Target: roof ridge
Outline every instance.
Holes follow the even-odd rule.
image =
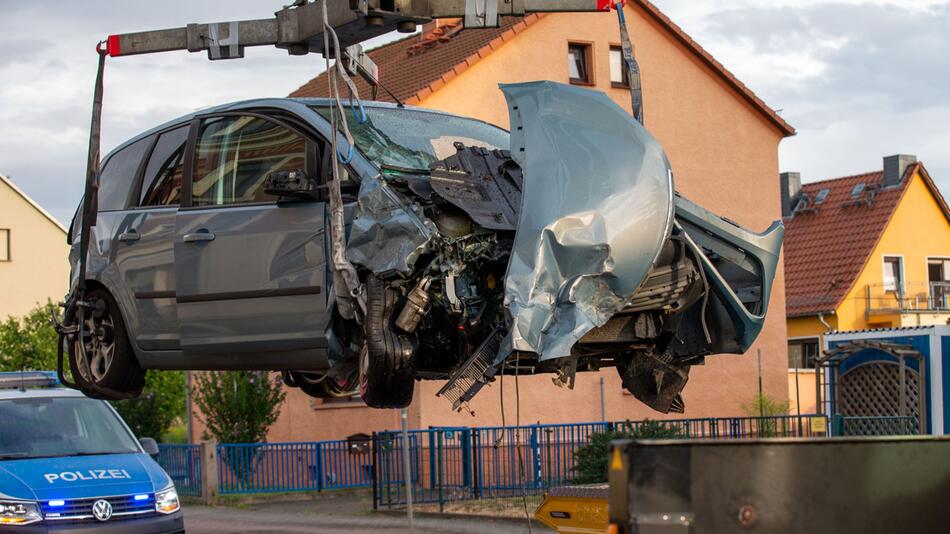
[[[16,193],[41,214],[65,233],[68,232],[67,228],[46,210],[23,191],[6,175],[0,174],[0,182],[1,182],[7,185]]]

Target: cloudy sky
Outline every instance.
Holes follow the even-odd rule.
[[[801,171],[806,182],[878,169],[883,155],[910,153],[920,156],[947,195],[950,187],[950,2],[923,0],[733,0],[729,2],[696,2],[692,0],[653,0],[662,9],[799,130],[799,136],[782,142],[781,169]],[[81,193],[95,63],[94,42],[108,34],[183,25],[187,23],[267,17],[286,0],[231,0],[224,2],[181,0],[145,1],[0,0],[0,172],[8,176],[62,221],[69,219]],[[282,50],[249,48],[245,61],[210,63],[197,54],[173,53],[111,61],[107,68],[102,153],[129,137],[171,118],[214,103],[261,96],[284,96],[321,70],[321,57],[289,58]]]

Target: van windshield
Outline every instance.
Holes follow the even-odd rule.
[[[103,401],[77,397],[43,397],[0,400],[0,460],[127,453],[140,452],[137,443],[116,415]]]
[[[346,107],[347,122],[357,148],[372,162],[380,167],[385,166],[424,171],[428,171],[430,163],[456,154],[455,143],[460,142],[468,146],[476,146],[491,149],[508,149],[510,144],[508,131],[477,120],[438,113],[407,109],[366,106],[367,122],[359,124],[352,108]],[[314,110],[329,121],[330,106],[311,106]]]

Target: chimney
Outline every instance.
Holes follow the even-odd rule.
[[[917,163],[917,157],[914,155],[896,155],[884,158],[884,187],[890,187],[897,186],[901,184],[905,175],[907,168]]]
[[[782,209],[782,218],[790,217],[794,208],[799,199],[802,187],[801,184],[801,174],[797,172],[780,173],[780,181]]]

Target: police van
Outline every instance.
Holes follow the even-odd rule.
[[[81,393],[61,387],[54,373],[42,372],[0,373],[0,532],[41,533],[53,532],[170,534],[185,532],[178,497],[172,480],[151,457],[158,454],[157,444],[151,438],[137,439],[114,409],[106,402],[85,397]]]

